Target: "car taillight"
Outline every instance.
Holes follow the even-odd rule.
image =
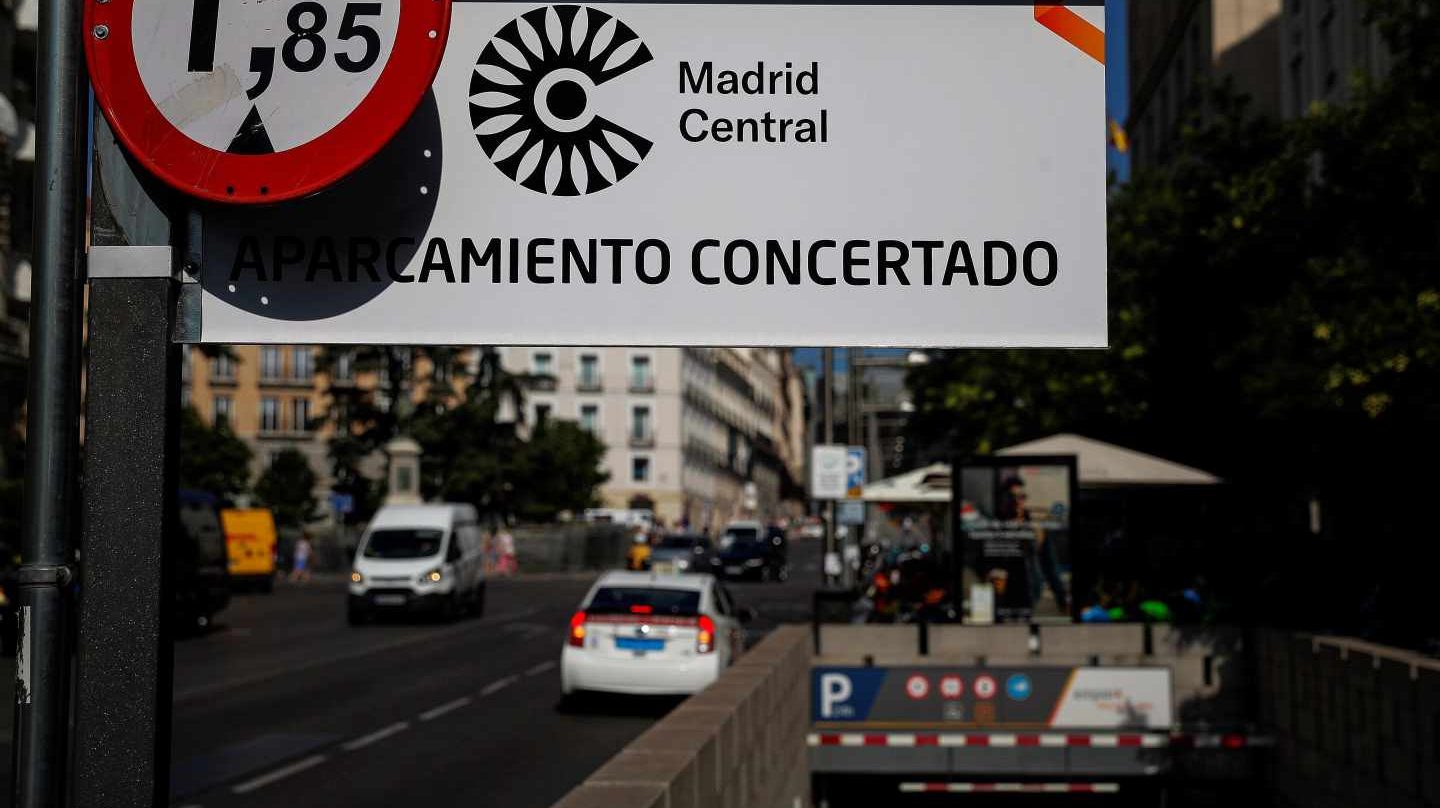
[[[696,641],[696,649],[698,653],[709,653],[714,650],[715,624],[710,617],[702,615],[698,620],[698,629]]]
[[[568,645],[575,647],[583,647],[586,634],[586,614],[582,611],[574,613],[570,621],[570,628],[568,636]]]

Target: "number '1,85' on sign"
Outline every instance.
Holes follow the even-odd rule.
[[[119,139],[138,160],[162,179],[186,193],[217,201],[274,202],[313,193],[347,175],[380,149],[408,119],[436,75],[448,33],[450,0],[357,1],[353,0],[273,0],[263,3],[157,0],[91,0],[86,6],[87,54],[97,97]]]

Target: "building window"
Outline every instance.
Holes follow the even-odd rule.
[[[229,427],[233,425],[233,399],[227,395],[218,395],[213,398],[212,405],[212,423],[217,427],[225,426]]]
[[[653,432],[650,407],[642,405],[632,407],[632,416],[630,434],[632,443],[643,445],[649,445],[653,443]]]
[[[1324,85],[1324,92],[1326,96],[1333,90],[1338,82],[1338,72],[1336,62],[1336,54],[1338,50],[1336,43],[1335,9],[1332,4],[1323,14],[1319,23],[1317,38],[1319,46],[1319,67]]]
[[[638,392],[647,392],[654,389],[654,382],[651,357],[647,355],[637,355],[630,358],[630,390]]]
[[[580,406],[579,417],[581,427],[592,433],[598,434],[599,430],[599,409],[598,405],[590,404]]]
[[[262,346],[261,351],[261,380],[277,380],[283,377],[283,357],[279,346]]]
[[[230,353],[221,353],[212,358],[211,375],[211,381],[233,381],[235,377],[235,359]]]
[[[548,420],[552,412],[552,405],[545,403],[536,403],[534,411],[534,423],[539,424],[543,423]]]
[[[305,381],[312,379],[314,372],[314,352],[312,347],[294,347],[292,355],[292,373],[294,379]]]
[[[297,398],[292,400],[291,421],[293,431],[303,433],[311,431],[311,401],[307,398]]]
[[[578,388],[588,390],[598,390],[601,386],[599,359],[597,354],[580,354],[579,361]]]
[[[548,352],[537,352],[532,355],[531,371],[534,375],[541,376],[552,376],[554,372],[553,365],[553,355]]]
[[[191,381],[192,373],[192,350],[187,347],[182,350],[181,359],[181,378],[182,382],[187,382]]]
[[[338,381],[354,381],[354,355],[349,351],[341,351],[335,356],[334,367],[334,378]]]
[[[191,407],[192,401],[191,391],[189,387],[182,387],[180,394],[181,405],[182,409]]]
[[[281,431],[281,412],[280,403],[277,398],[266,397],[261,399],[260,406],[260,432],[265,433],[272,433]]]
[[[650,481],[651,473],[651,461],[649,457],[640,456],[632,457],[632,481],[638,483],[646,483]]]
[[[1292,60],[1290,66],[1290,88],[1291,104],[1293,112],[1296,117],[1304,117],[1307,112],[1305,101],[1305,65],[1303,56],[1297,55]]]

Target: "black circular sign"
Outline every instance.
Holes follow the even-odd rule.
[[[578,5],[555,5],[533,9],[503,26],[485,47],[476,65],[469,88],[471,119],[481,148],[501,172],[527,189],[553,196],[581,196],[606,189],[632,173],[651,150],[652,142],[600,115],[594,104],[595,89],[654,60],[651,52],[632,29],[609,13]]]

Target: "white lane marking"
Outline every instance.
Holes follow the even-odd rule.
[[[358,750],[384,739],[404,731],[410,727],[409,722],[400,721],[368,734],[354,739],[341,745],[343,750],[349,752]]]
[[[318,754],[300,760],[260,776],[233,786],[231,790],[235,795],[245,794],[322,764],[328,760],[328,755]]]
[[[309,659],[299,664],[283,666],[225,680],[211,682],[174,694],[175,703],[184,703],[217,693],[254,684],[324,666],[348,661],[413,645],[432,642],[443,637],[476,629],[493,627],[531,616],[538,612],[539,608],[528,608],[494,615],[472,621],[465,621],[446,628],[406,635],[393,641],[374,644],[344,653]]]
[[[535,676],[541,674],[557,667],[557,662],[550,660],[541,663],[530,668],[525,671],[525,676]]]
[[[464,696],[438,706],[419,714],[420,721],[429,721],[466,706],[473,702],[472,697]]]
[[[480,696],[489,696],[509,686],[519,679],[519,677],[512,675],[493,682],[480,690]]]

